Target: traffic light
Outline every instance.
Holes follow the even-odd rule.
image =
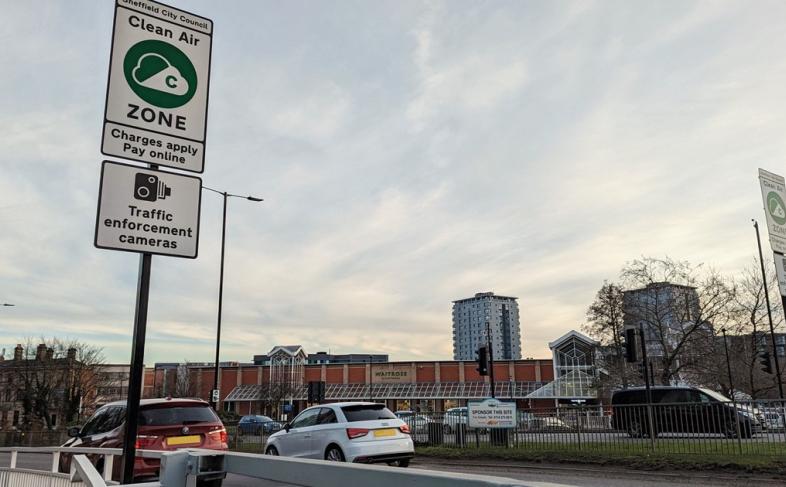
[[[310,381],[308,384],[308,396],[307,398],[309,403],[320,403],[324,402],[325,396],[325,381]]]
[[[758,358],[761,368],[765,373],[772,374],[773,370],[772,363],[769,351],[763,350],[758,352]]]
[[[639,361],[638,360],[636,348],[636,330],[633,328],[629,328],[625,330],[625,342],[624,344],[626,361],[630,363]]]
[[[486,346],[482,346],[478,348],[476,354],[476,358],[478,365],[477,370],[481,376],[488,376],[488,355]]]

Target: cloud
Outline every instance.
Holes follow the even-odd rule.
[[[146,53],[139,58],[136,65],[132,71],[132,79],[142,86],[169,94],[181,96],[187,93],[189,89],[188,82],[179,70],[170,64],[168,60],[162,56],[156,53]]]
[[[246,361],[280,343],[302,343],[308,351],[385,352],[398,360],[451,358],[451,300],[490,290],[519,297],[524,356],[547,357],[547,342],[582,324],[586,308],[604,279],[615,279],[624,262],[643,255],[665,255],[714,264],[726,273],[739,272],[756,250],[749,218],[763,218],[756,168],[785,174],[786,145],[783,141],[786,63],[776,50],[786,39],[778,19],[784,15],[784,5],[700,4],[606,5],[602,3],[378,3],[372,8],[353,6],[310,7],[308,16],[297,3],[281,3],[256,16],[253,7],[198,2],[189,9],[229,26],[214,37],[204,185],[266,198],[261,205],[235,198],[228,201],[221,359]],[[111,27],[111,5],[65,8],[54,2],[35,15],[22,3],[7,9],[9,37],[28,40],[0,53],[0,64],[13,67],[0,81],[6,96],[0,116],[0,160],[5,176],[0,182],[0,300],[18,305],[0,312],[0,338],[12,347],[19,336],[59,333],[103,344],[112,361],[129,360],[138,256],[92,248],[100,160],[99,148]],[[216,323],[222,211],[221,198],[211,193],[203,196],[199,259],[154,258],[146,361],[212,360]],[[35,75],[58,72],[56,90],[50,78]]]

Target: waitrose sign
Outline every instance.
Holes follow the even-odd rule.
[[[377,383],[407,383],[411,382],[411,371],[409,367],[382,368],[378,368],[375,366],[372,373],[372,382]]]

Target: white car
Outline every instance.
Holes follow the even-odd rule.
[[[386,463],[406,468],[414,454],[414,446],[408,425],[396,416],[382,404],[363,402],[347,402],[314,406],[304,410],[290,423],[286,424],[283,430],[276,432],[267,439],[265,450],[266,454],[359,463]]]
[[[420,433],[424,433],[428,431],[428,425],[434,421],[432,419],[425,415],[408,410],[400,410],[395,412],[395,415],[400,419],[407,423],[411,431]]]

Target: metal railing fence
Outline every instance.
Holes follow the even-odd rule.
[[[304,487],[344,487],[348,485],[373,485],[377,487],[391,487],[403,485],[427,485],[431,487],[526,487],[530,483],[499,477],[452,473],[381,466],[356,464],[241,453],[235,453],[193,449],[163,452],[139,451],[140,456],[158,458],[162,462],[159,480],[133,485],[137,487],[188,487],[206,485],[219,485],[226,474]],[[99,453],[111,458],[122,453],[117,449],[90,449],[59,447],[44,448],[0,448],[0,453],[10,453],[12,461],[9,467],[0,466],[0,487],[39,487],[43,485],[51,487],[105,487],[116,484],[110,482],[98,472],[86,455]],[[51,454],[53,466],[60,454],[75,454],[69,475],[47,470],[33,470],[16,468],[18,454]]]
[[[575,406],[529,409],[518,409],[516,428],[498,429],[470,428],[465,410],[460,413],[417,413],[404,419],[409,425],[413,439],[417,445],[465,448],[486,448],[490,447],[525,448],[530,450],[591,451],[602,453],[646,453],[657,452],[667,454],[745,454],[786,455],[786,410],[780,401],[730,402],[634,404],[607,406]]]

